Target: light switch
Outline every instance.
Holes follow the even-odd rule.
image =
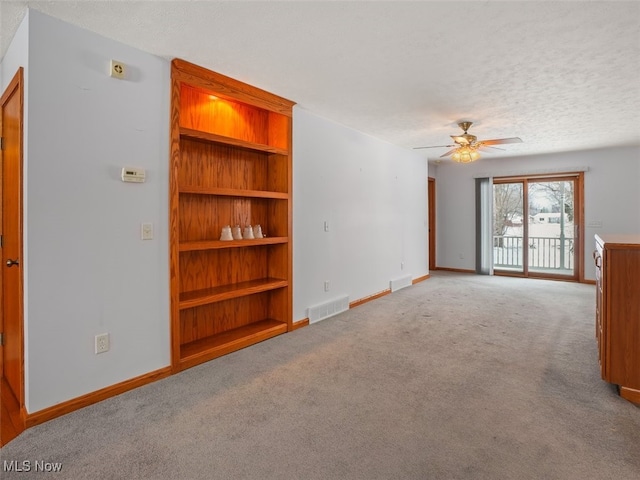
[[[153,239],[153,224],[151,223],[142,223],[141,226],[141,239],[144,240],[149,240]]]

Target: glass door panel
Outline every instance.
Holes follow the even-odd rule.
[[[575,182],[572,178],[567,180],[539,181],[528,181],[528,234],[527,238],[528,252],[528,272],[547,275],[575,276],[575,260],[574,189]]]
[[[524,273],[525,259],[524,239],[525,235],[524,209],[525,182],[494,182],[493,191],[493,254],[494,270],[516,273]]]

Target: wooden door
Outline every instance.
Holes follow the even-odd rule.
[[[436,200],[435,179],[430,177],[428,179],[428,217],[429,235],[428,239],[429,243],[429,270],[431,271],[436,269],[436,244],[435,240],[436,236],[436,206],[435,204]]]
[[[1,422],[0,446],[5,444],[24,430],[23,406],[24,402],[23,345],[23,336],[22,239],[22,139],[23,97],[23,73],[22,68],[16,73],[0,100],[1,113],[0,134],[2,139],[1,158],[2,162],[0,187],[2,202],[0,212],[1,239],[0,288],[0,331],[3,340],[0,344],[0,380]]]

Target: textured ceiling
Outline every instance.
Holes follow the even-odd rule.
[[[502,146],[506,151],[490,155],[501,157],[640,144],[640,2],[602,1],[577,2],[475,1],[462,2],[404,1],[282,1],[202,1],[198,2],[70,1],[1,1],[1,55],[5,52],[27,6],[164,58],[179,57],[291,99],[314,113],[404,147],[450,144],[449,135],[461,133],[456,124],[460,120],[475,121],[470,131],[481,139],[520,136],[525,143]],[[449,149],[418,150],[433,160]]]

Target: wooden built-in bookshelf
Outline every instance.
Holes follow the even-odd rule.
[[[292,224],[292,179],[291,138],[293,102],[176,58],[172,63],[170,203],[170,245],[172,344],[172,364],[174,371],[184,369],[291,330],[292,326]],[[265,239],[219,240],[224,226],[261,225]]]

